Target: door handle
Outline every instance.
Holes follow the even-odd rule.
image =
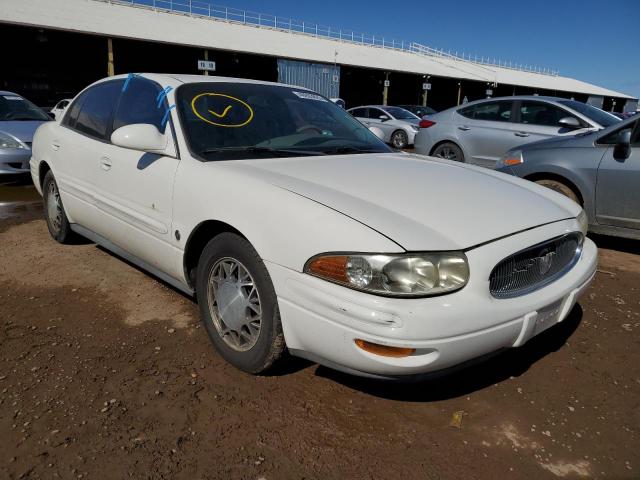
[[[514,135],[521,137],[528,137],[529,135],[528,133],[524,132],[515,132]]]
[[[101,157],[100,161],[100,165],[103,170],[107,171],[111,169],[112,163],[111,165],[111,160],[107,157]]]
[[[458,129],[464,131],[469,131],[470,129],[470,127],[469,127],[465,125],[466,126],[459,126]]]
[[[57,140],[53,140],[51,146],[54,151],[58,151],[60,148],[60,142]]]

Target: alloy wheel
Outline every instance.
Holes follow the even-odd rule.
[[[216,261],[209,273],[207,293],[208,305],[215,329],[226,344],[234,350],[242,352],[249,350],[255,345],[260,335],[261,319],[262,312],[259,292],[252,276],[243,264],[234,258],[226,257]]]
[[[47,214],[49,222],[54,234],[58,234],[60,232],[62,225],[62,215],[63,215],[59,191],[54,181],[50,181],[47,190]]]

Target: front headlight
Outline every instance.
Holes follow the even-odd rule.
[[[580,229],[583,235],[585,236],[587,235],[588,227],[588,218],[586,213],[584,208],[576,218],[578,222],[580,225]]]
[[[503,166],[515,166],[519,164],[523,163],[523,155],[521,150],[510,150],[503,155],[496,164],[496,168]]]
[[[324,254],[312,258],[305,264],[304,272],[353,289],[384,296],[421,297],[453,292],[465,286],[469,278],[469,269],[466,255],[461,252],[440,252],[436,253],[417,253],[389,255],[381,254]]]
[[[22,143],[12,136],[2,132],[0,132],[0,149],[22,149],[26,148]]]

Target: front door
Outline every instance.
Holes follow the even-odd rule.
[[[611,134],[600,142],[606,145],[606,150],[603,156],[598,170],[596,190],[596,219],[599,224],[615,226],[632,229],[640,229],[640,119]],[[631,141],[631,152],[629,157],[625,159],[614,159],[614,147],[619,134],[627,128],[632,128]]]
[[[174,277],[180,276],[180,272],[175,272],[175,258],[178,253],[172,231],[172,203],[174,178],[179,164],[169,124],[163,122],[166,110],[166,101],[158,107],[158,95],[162,89],[157,83],[142,77],[135,77],[129,81],[115,109],[112,130],[131,124],[152,124],[168,137],[167,156],[124,148],[108,143],[102,144],[101,161],[104,167],[101,171],[101,196],[96,199],[96,206],[100,211],[103,224],[99,233],[113,243],[154,267]]]

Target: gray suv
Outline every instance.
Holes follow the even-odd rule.
[[[578,101],[560,98],[536,96],[514,96],[475,101],[434,114],[420,122],[420,129],[415,138],[416,153],[465,162],[487,167],[494,167],[496,162],[506,151],[517,146],[556,136],[570,136],[591,130],[598,130],[620,122],[620,119],[602,110]]]

